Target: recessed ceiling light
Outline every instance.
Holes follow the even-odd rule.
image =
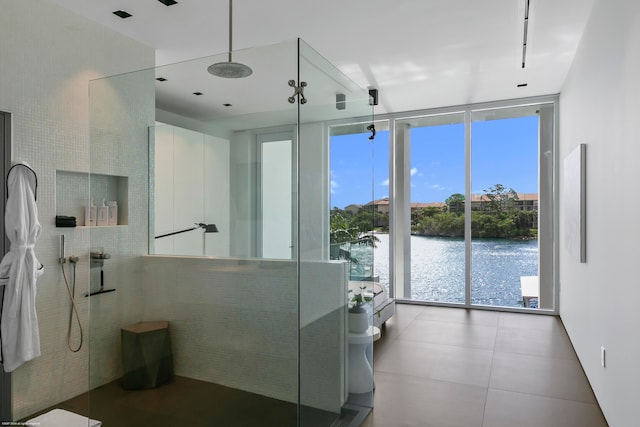
[[[158,1],[166,6],[170,6],[178,3],[177,1],[171,0],[158,0]]]
[[[233,105],[229,103],[224,103],[223,106],[227,107],[231,107]]]
[[[158,81],[163,82],[167,81],[167,79],[163,77],[159,77],[155,79]]]
[[[193,92],[194,95],[199,96],[203,95],[203,93],[201,92]]]
[[[522,84],[517,84],[517,87],[525,87],[529,85],[526,83],[520,83]]]
[[[117,10],[112,13],[123,19],[133,16],[131,14],[123,10]]]

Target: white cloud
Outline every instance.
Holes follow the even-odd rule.
[[[413,176],[417,174],[418,173],[418,169],[414,167],[415,168],[411,168],[410,173],[411,176]]]
[[[389,186],[389,178],[388,178],[384,180],[380,183],[380,186]]]
[[[335,189],[341,186],[334,180],[331,180],[330,183],[330,192],[331,194],[335,194]]]
[[[434,184],[430,186],[430,188],[435,190],[442,191],[446,189],[445,187],[439,184]]]

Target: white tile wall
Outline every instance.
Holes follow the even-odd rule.
[[[87,230],[56,229],[53,224],[56,211],[55,170],[89,172],[90,166],[88,82],[92,79],[152,66],[154,62],[154,51],[149,48],[84,19],[47,1],[39,0],[3,0],[0,20],[0,110],[12,113],[13,141],[13,159],[27,161],[39,175],[38,206],[43,233],[36,247],[37,256],[45,266],[45,272],[38,282],[37,310],[39,318],[42,356],[22,366],[13,374],[14,418],[18,419],[47,406],[86,391],[88,387],[88,344],[76,355],[67,349],[66,337],[70,304],[57,260],[59,234],[66,234],[67,252],[81,257],[78,269],[78,293],[85,292],[89,283],[88,253],[90,235]],[[114,267],[123,255],[139,254],[142,246],[146,247],[146,229],[130,232],[146,219],[146,211],[133,208],[130,215],[129,232],[121,231],[105,237],[104,245],[112,248]],[[118,167],[123,155],[131,154],[128,146],[135,147],[136,155],[146,149],[146,137],[138,142],[138,135],[119,135],[116,128],[110,142],[118,141],[121,157],[106,164],[100,172],[128,176],[135,187],[129,191],[141,191],[141,178],[147,171],[129,169],[132,165],[125,162],[123,167]],[[85,330],[88,323],[89,299],[78,296],[77,303]],[[126,262],[118,276],[125,276],[129,269],[139,274],[139,267]],[[133,293],[136,285],[131,279],[127,284]],[[121,291],[115,298],[123,298],[128,295]],[[99,304],[106,305],[111,302],[104,298]],[[97,242],[101,236],[90,236]],[[112,308],[119,303],[111,300]],[[100,154],[109,155],[107,149]]]
[[[298,370],[298,296],[296,263],[292,261],[245,259],[150,256],[144,258],[144,320],[169,320],[176,374],[212,382],[292,402],[297,402]],[[344,263],[302,263],[302,307],[308,314],[304,316],[301,335],[301,362],[306,365],[303,380],[303,403],[338,413],[344,401],[343,389],[345,348],[344,306],[346,301],[346,268]],[[328,327],[313,328],[320,323]]]
[[[153,66],[154,51],[44,0],[3,0],[0,20],[0,110],[13,113],[13,159],[27,161],[39,174],[38,208],[44,232],[35,250],[46,271],[38,283],[37,309],[42,343],[42,356],[18,369],[13,376],[13,407],[15,420],[121,376],[119,327],[139,321],[162,318],[171,322],[177,373],[293,401],[297,400],[297,303],[295,263],[227,260],[145,257],[148,241],[148,126],[153,124],[153,79],[149,79],[151,72],[120,76],[92,83],[90,104],[88,93],[89,80]],[[94,229],[55,229],[56,203],[56,169],[128,177],[128,226]],[[67,350],[66,335],[70,305],[57,261],[59,234],[66,235],[67,253],[79,256],[77,294],[82,294],[98,286],[99,270],[89,268],[89,249],[100,246],[113,256],[105,264],[105,288],[115,287],[118,291],[90,298],[76,297],[85,333],[85,345],[78,354]],[[341,359],[344,328],[332,326],[302,337],[311,344],[315,333],[324,333],[319,342],[331,343],[318,360],[311,353],[303,356],[307,362]],[[317,279],[308,283],[315,287],[340,283],[345,269],[329,263],[326,271],[310,275]],[[333,323],[340,322],[340,308],[333,303],[309,316],[307,327],[333,314]],[[313,404],[318,407],[336,409],[335,394],[328,389],[326,401],[319,390]],[[305,384],[312,384],[315,375],[326,375],[322,383],[331,383],[330,376],[344,373],[344,367],[336,366],[337,371],[309,371]],[[89,200],[87,189],[79,189]]]

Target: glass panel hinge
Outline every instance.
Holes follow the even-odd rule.
[[[288,83],[289,86],[294,88],[294,92],[293,95],[288,98],[288,102],[292,104],[295,103],[295,99],[296,95],[300,95],[300,103],[304,105],[307,101],[307,100],[304,95],[304,89],[307,85],[307,82],[302,81],[301,83],[300,81],[300,86],[296,86],[296,84],[295,80],[289,80]]]

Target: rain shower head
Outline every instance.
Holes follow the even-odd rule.
[[[248,66],[240,63],[232,62],[232,0],[229,0],[229,39],[228,62],[221,62],[210,65],[207,69],[209,73],[215,76],[225,78],[242,78],[250,76],[252,73],[252,69]]]
[[[221,62],[210,65],[207,69],[209,73],[215,76],[225,78],[242,78],[247,77],[252,74],[252,69],[246,65],[240,63],[234,62],[228,61],[230,62]]]

